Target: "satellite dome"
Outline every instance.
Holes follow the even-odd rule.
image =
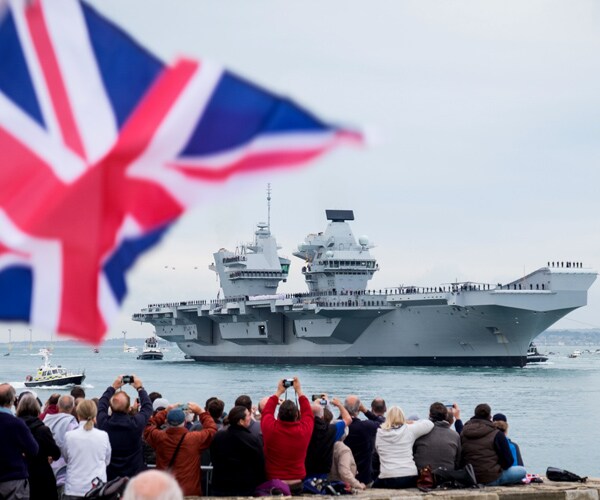
[[[334,252],[330,250],[326,252],[325,255],[326,258],[332,258],[334,256]]]
[[[366,236],[364,235],[359,237],[359,244],[364,247],[369,245],[369,238]]]

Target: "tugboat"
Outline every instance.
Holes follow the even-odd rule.
[[[145,339],[145,346],[141,354],[137,356],[137,359],[142,360],[162,360],[164,355],[162,351],[158,345],[158,340],[155,336]]]
[[[40,349],[39,353],[42,357],[44,361],[43,365],[39,368],[35,376],[28,375],[24,383],[26,387],[64,386],[69,385],[80,385],[85,379],[85,371],[77,372],[68,370],[60,365],[54,365],[49,362],[50,351],[47,349]]]
[[[527,353],[527,363],[539,363],[548,361],[548,356],[540,353],[539,352],[536,345],[532,342],[529,346]]]

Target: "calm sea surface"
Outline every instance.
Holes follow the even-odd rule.
[[[358,394],[368,406],[374,396],[383,396],[388,405],[398,404],[408,415],[416,414],[426,418],[429,404],[437,400],[447,404],[456,402],[461,406],[463,420],[467,420],[478,403],[488,402],[494,411],[506,414],[510,425],[509,436],[520,446],[525,463],[530,472],[543,473],[548,466],[562,467],[582,475],[600,477],[600,354],[584,353],[574,360],[567,357],[576,347],[570,346],[540,346],[540,352],[556,351],[547,363],[519,368],[390,368],[317,366],[313,367],[237,365],[205,365],[183,359],[183,355],[174,344],[163,361],[139,361],[134,354],[124,353],[121,345],[105,344],[97,355],[88,347],[59,342],[54,345],[53,362],[69,368],[85,368],[87,377],[84,384],[89,397],[100,396],[119,374],[137,374],[148,391],[159,391],[171,402],[197,402],[203,405],[207,398],[214,395],[225,401],[227,410],[239,394],[249,394],[255,401],[273,393],[280,378],[298,375],[307,394],[326,392],[341,399],[352,392]],[[0,356],[0,382],[11,382],[20,393],[26,375],[35,373],[40,361],[36,354],[41,345],[37,344],[30,350],[23,344],[15,344],[9,356]],[[35,389],[41,400],[45,401],[51,392],[68,392],[68,390]],[[142,346],[142,340],[131,341],[130,345]],[[0,354],[7,352],[6,344],[0,346]],[[600,346],[580,348],[593,351]]]

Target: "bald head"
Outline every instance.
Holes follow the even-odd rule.
[[[168,473],[158,470],[148,470],[137,475],[129,481],[122,498],[124,500],[179,500],[183,499],[183,494],[176,480]]]
[[[112,398],[110,404],[113,412],[118,412],[125,413],[129,410],[130,404],[130,399],[127,393],[121,391],[116,393]]]
[[[16,391],[11,385],[7,383],[2,383],[4,384],[0,384],[0,407],[4,407],[9,408],[14,404],[16,397]]]
[[[313,411],[313,416],[316,417],[323,418],[324,416],[324,411],[323,407],[320,402],[321,401],[314,401],[311,405],[312,413]]]
[[[352,417],[356,417],[359,415],[361,402],[357,395],[348,395],[345,400],[344,406],[348,412]]]
[[[58,408],[60,413],[65,413],[69,414],[72,413],[74,406],[74,400],[73,396],[69,395],[63,395],[59,398],[58,403]]]

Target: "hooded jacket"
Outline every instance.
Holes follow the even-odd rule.
[[[58,486],[64,485],[66,476],[66,462],[64,458],[65,440],[66,433],[79,427],[76,417],[69,413],[57,413],[55,414],[47,414],[43,422],[51,431],[55,442],[61,451],[61,456],[58,460],[54,460],[51,465],[53,471],[56,478],[56,482]]]
[[[380,472],[379,479],[391,478],[417,476],[418,472],[413,457],[413,445],[418,438],[428,433],[433,429],[434,425],[430,420],[422,420],[414,423],[401,425],[400,427],[387,429],[379,428],[376,437],[375,447],[380,459]]]

